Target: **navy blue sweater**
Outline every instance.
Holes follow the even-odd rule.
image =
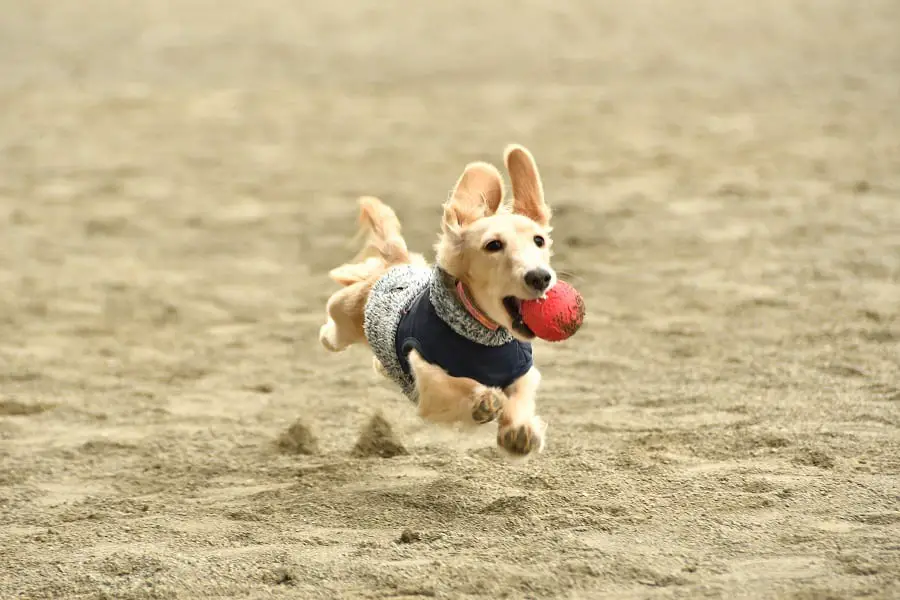
[[[430,299],[430,291],[427,286],[403,313],[398,326],[395,341],[397,355],[404,373],[410,375],[408,353],[415,348],[424,360],[440,367],[452,376],[469,378],[489,387],[506,388],[531,369],[533,363],[532,344],[514,339],[500,346],[489,346],[480,344],[458,334],[438,315]]]

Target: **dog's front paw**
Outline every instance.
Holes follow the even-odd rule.
[[[546,425],[539,417],[534,417],[529,423],[500,426],[498,431],[497,442],[500,447],[513,455],[524,456],[536,451],[539,453],[543,450]]]
[[[504,392],[497,388],[481,387],[475,391],[472,411],[471,415],[474,422],[478,424],[484,424],[492,421],[497,418],[502,409],[505,398]]]

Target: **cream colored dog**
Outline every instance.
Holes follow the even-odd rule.
[[[531,361],[532,332],[521,320],[519,301],[542,297],[557,281],[551,266],[550,210],[545,202],[542,184],[532,154],[523,146],[511,145],[504,151],[504,161],[511,180],[512,198],[504,199],[502,176],[493,165],[475,161],[466,167],[444,207],[441,232],[436,247],[436,264],[430,267],[421,254],[409,252],[395,211],[374,197],[361,198],[361,231],[368,237],[363,249],[353,260],[330,271],[331,278],[344,286],[327,301],[327,322],[320,328],[320,342],[328,351],[338,352],[355,343],[367,343],[375,354],[375,370],[396,381],[417,404],[420,417],[435,423],[481,424],[498,419],[498,446],[519,456],[543,449],[546,425],[536,414],[535,398],[542,377]]]

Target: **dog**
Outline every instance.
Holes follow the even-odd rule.
[[[523,321],[519,311],[520,301],[542,298],[558,279],[551,265],[551,211],[544,198],[543,187],[534,157],[524,146],[513,144],[504,149],[504,162],[510,178],[512,198],[504,198],[503,178],[496,167],[486,162],[469,162],[443,206],[441,229],[436,246],[436,263],[430,266],[422,254],[411,252],[401,234],[401,225],[394,211],[376,197],[360,197],[360,235],[366,237],[361,250],[352,260],[331,270],[329,276],[342,286],[326,303],[326,321],[319,332],[319,340],[326,350],[337,353],[356,343],[369,345],[375,371],[393,381],[417,406],[420,417],[432,423],[478,425],[498,421],[497,446],[514,456],[523,456],[544,450],[547,423],[536,414],[536,397],[542,376],[533,363],[532,342],[536,337]]]

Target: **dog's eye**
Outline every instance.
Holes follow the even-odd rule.
[[[534,236],[534,242],[536,246],[540,248],[544,246],[546,242],[545,241],[544,237],[537,235],[538,236]]]
[[[488,252],[493,253],[501,251],[504,247],[503,243],[499,240],[492,240],[484,245],[484,250]]]

